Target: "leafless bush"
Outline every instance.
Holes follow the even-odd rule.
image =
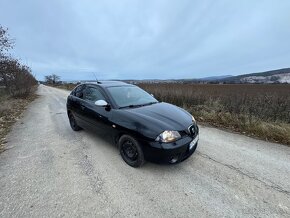
[[[4,52],[6,52],[13,47],[14,42],[10,38],[7,32],[7,30],[0,25],[0,87],[4,86],[9,94],[15,97],[25,97],[30,94],[31,90],[32,90],[33,86],[37,84],[37,82],[32,73],[30,68],[20,63],[18,60],[11,57]]]
[[[9,57],[2,57],[0,60],[0,80],[2,83],[6,88],[7,92],[11,95],[15,97],[25,97],[30,94],[30,93],[32,89],[37,83],[36,79],[34,77],[31,72],[31,69],[28,67],[19,63],[19,61]]]

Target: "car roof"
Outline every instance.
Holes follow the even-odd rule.
[[[98,81],[94,82],[86,82],[81,84],[90,85],[97,85],[102,87],[106,87],[121,86],[132,86],[132,84],[130,84],[120,81]]]

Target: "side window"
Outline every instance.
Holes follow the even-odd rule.
[[[74,91],[73,91],[75,96],[81,98],[83,97],[83,85],[78,86]]]
[[[105,98],[101,92],[97,89],[92,87],[87,87],[83,92],[83,99],[86,100],[94,102],[98,100],[105,100]]]

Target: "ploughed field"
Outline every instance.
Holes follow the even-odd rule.
[[[241,132],[245,134],[290,145],[290,85],[286,84],[196,84],[184,84],[176,83],[165,84],[161,83],[155,84],[142,83],[137,85],[155,96],[158,100],[174,104],[189,110],[195,117],[199,121],[230,129]]]

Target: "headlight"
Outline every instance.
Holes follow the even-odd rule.
[[[181,137],[178,131],[169,131],[167,130],[163,132],[155,139],[155,141],[164,142],[171,142],[175,141],[180,138],[181,138]]]

